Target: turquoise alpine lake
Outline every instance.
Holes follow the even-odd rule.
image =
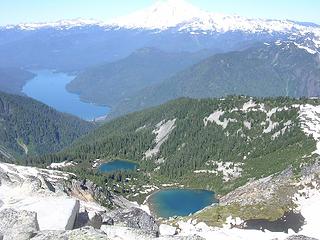
[[[57,72],[50,70],[36,70],[38,71],[31,71],[37,75],[34,78],[27,82],[23,89],[23,93],[30,97],[42,102],[54,108],[59,111],[71,114],[79,117],[85,120],[93,120],[107,115],[110,109],[106,107],[84,102],[81,101],[79,95],[71,93],[66,90],[66,85],[73,80],[76,76],[71,76],[65,73]]]
[[[214,192],[204,190],[184,189],[164,189],[166,190],[161,190],[151,195],[148,200],[151,207],[155,214],[159,217],[167,218],[175,216],[187,216],[200,210],[212,204],[217,202],[215,198]]]
[[[116,160],[101,164],[98,171],[106,173],[111,172],[122,170],[135,170],[138,166],[138,164],[137,163],[121,160]]]

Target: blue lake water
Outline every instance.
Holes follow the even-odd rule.
[[[94,104],[82,102],[77,94],[70,93],[66,89],[67,84],[75,78],[65,73],[55,72],[51,70],[39,70],[37,71],[31,71],[36,74],[36,77],[32,79],[24,86],[23,91],[26,95],[42,102],[52,107],[61,112],[72,114],[86,120],[92,120],[104,116],[109,112],[109,108],[103,106],[99,106]]]
[[[132,162],[120,160],[115,160],[110,162],[102,164],[101,165],[99,168],[99,171],[104,172],[113,172],[119,170],[135,170],[138,166],[138,164]]]
[[[149,201],[156,215],[160,217],[167,218],[174,216],[187,216],[192,213],[194,213],[216,202],[216,200],[214,196],[214,192],[204,190],[182,189],[168,189],[159,191],[150,196]]]

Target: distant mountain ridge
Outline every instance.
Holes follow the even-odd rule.
[[[253,19],[235,15],[227,15],[205,11],[196,7],[184,0],[167,0],[165,1],[157,1],[152,5],[123,17],[119,17],[109,21],[100,21],[92,19],[84,19],[62,20],[55,22],[31,23],[26,23],[15,25],[10,25],[3,27],[9,29],[18,28],[22,30],[34,30],[46,28],[55,28],[63,30],[76,27],[97,26],[110,30],[113,28],[137,29],[162,31],[175,28],[182,32],[188,31],[192,34],[209,34],[212,32],[222,33],[230,31],[240,31],[256,33],[259,32],[287,32],[298,33],[313,32],[320,37],[320,26],[313,23],[308,23],[289,20],[259,19]]]
[[[239,50],[239,45],[244,43],[248,44],[258,42],[274,42],[278,40],[296,40],[300,38],[309,39],[316,47],[320,47],[320,27],[316,24],[285,20],[252,19],[236,16],[210,13],[197,8],[182,0],[168,0],[158,2],[147,8],[132,14],[106,22],[80,19],[72,20],[63,20],[52,23],[36,23],[13,25],[0,27],[0,66],[15,66],[27,68],[47,68],[65,71],[76,71],[103,63],[116,61],[126,57],[139,48],[152,47],[170,52],[191,51],[198,51],[204,49],[218,49],[222,52],[235,50]],[[37,51],[34,51],[34,46],[37,46]]]
[[[110,117],[118,116],[126,113],[143,109],[151,106],[155,106],[180,97],[204,98],[211,97],[223,97],[229,95],[243,95],[261,97],[287,96],[292,97],[314,97],[320,95],[320,63],[318,49],[314,47],[307,48],[302,45],[292,41],[278,41],[274,43],[255,44],[255,46],[242,51],[237,51],[219,54],[214,55],[162,82],[158,84],[147,87],[124,101],[120,102],[113,110]]]
[[[112,107],[118,104],[119,102],[129,98],[144,88],[158,83],[172,76],[178,72],[206,58],[215,52],[211,50],[203,50],[195,53],[183,52],[172,53],[159,50],[155,48],[143,48],[135,51],[128,57],[118,61],[111,63],[104,64],[94,67],[88,69],[79,74],[76,78],[67,85],[67,89],[78,94],[87,101],[98,103]]]

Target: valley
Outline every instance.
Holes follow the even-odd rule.
[[[224,1],[160,0],[148,6],[147,1],[117,1],[81,2],[53,1],[49,3],[17,3],[13,0],[0,4],[0,10],[9,7],[21,9],[13,17],[3,10],[0,21],[0,240],[213,240],[319,240],[320,160],[320,21],[318,14],[311,15],[320,4],[266,2],[241,2],[234,0],[226,7]],[[212,12],[222,6],[228,12],[241,12],[243,7],[250,17]],[[319,19],[318,23],[308,22],[311,17]],[[301,19],[289,20],[291,16],[301,16]],[[81,17],[96,16],[98,20]],[[17,19],[27,19],[20,24]]]
[[[317,127],[311,123],[318,123],[317,117],[319,100],[315,99],[268,98],[264,99],[244,97],[228,97],[223,99],[207,99],[199,100],[183,98],[168,103],[161,106],[125,116],[107,123],[73,144],[71,147],[57,154],[45,156],[39,159],[39,163],[66,160],[77,164],[67,170],[107,186],[109,190],[120,194],[133,201],[137,201],[142,204],[153,193],[163,189],[181,188],[192,189],[204,189],[216,192],[217,199],[253,181],[271,176],[277,177],[281,172],[290,169],[292,178],[299,177],[302,166],[312,164],[317,158]],[[97,159],[102,162],[114,159],[129,159],[139,164],[139,168],[135,171],[121,171],[96,175],[95,170]],[[264,209],[263,218],[275,220],[281,217],[292,205],[292,201],[274,202],[270,201],[261,203]],[[286,198],[288,193],[295,190],[285,184],[279,187],[279,199]],[[260,213],[249,215],[244,211],[240,219],[261,217]],[[90,174],[89,168],[93,169]],[[255,208],[254,204],[250,207]]]

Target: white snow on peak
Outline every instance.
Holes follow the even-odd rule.
[[[168,0],[166,1],[158,1],[153,5],[142,10],[136,12],[124,17],[119,18],[114,20],[111,24],[116,26],[128,28],[160,29],[161,30],[176,26],[183,23],[189,22],[197,18],[208,15],[207,13],[197,8],[183,0]]]
[[[75,27],[83,27],[92,25],[96,25],[103,26],[103,22],[91,19],[87,19],[77,18],[79,19],[63,20],[52,22],[30,23],[23,23],[16,25],[10,25],[6,26],[6,29],[11,29],[17,27],[22,30],[35,30],[43,28],[52,28],[63,29],[67,29]]]
[[[187,32],[191,34],[204,34],[221,33],[239,31],[249,33],[265,33],[269,34],[278,33],[287,33],[293,36],[304,36],[309,33],[314,33],[314,44],[320,47],[320,27],[316,25],[308,25],[293,21],[287,20],[253,19],[235,15],[227,15],[218,13],[214,13],[203,10],[191,4],[186,0],[158,0],[153,5],[125,16],[108,21],[103,22],[90,19],[60,20],[62,21],[47,23],[29,23],[21,24],[16,26],[10,25],[5,27],[8,29],[17,27],[24,30],[35,30],[41,28],[47,28],[52,27],[58,29],[68,29],[74,27],[83,27],[93,25],[108,29],[122,29],[120,28],[131,29],[151,30],[157,32],[167,30],[172,28],[176,31],[181,32]]]
[[[110,22],[110,25],[121,28],[157,30],[164,30],[177,26],[179,31],[188,31],[193,34],[213,32],[244,31],[254,33],[265,32],[269,33],[278,32],[304,33],[313,32],[320,36],[320,27],[311,27],[303,25],[293,21],[287,20],[252,19],[243,17],[236,15],[228,15],[217,13],[213,13],[202,10],[192,5],[185,0],[160,0],[153,5],[144,9],[123,17],[118,18]]]
[[[295,44],[298,48],[306,50],[306,51],[311,54],[315,54],[318,52],[314,50],[313,50],[310,48],[296,43]]]

